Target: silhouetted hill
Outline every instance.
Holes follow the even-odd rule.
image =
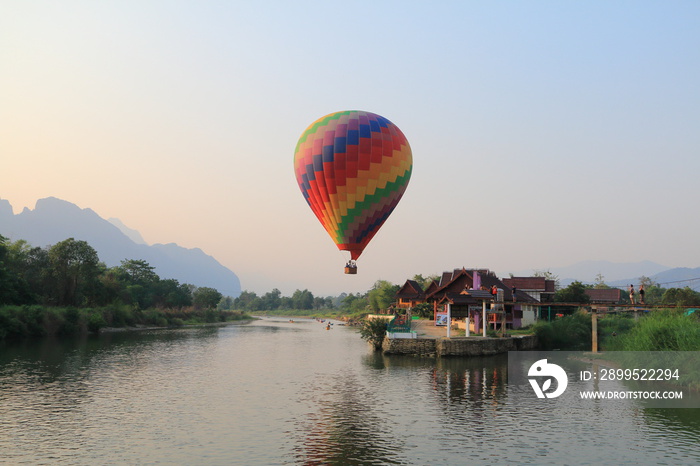
[[[696,291],[700,291],[700,267],[696,268],[689,268],[683,267],[670,269],[654,275],[648,276],[653,282],[657,283],[664,288],[683,288],[687,286]],[[638,285],[639,277],[635,277],[608,283],[609,285],[617,287],[626,287],[630,284]]]
[[[51,197],[37,201],[34,211],[26,208],[21,213],[14,215],[9,201],[0,199],[0,234],[14,240],[23,239],[32,245],[42,247],[55,244],[70,237],[86,241],[97,251],[101,261],[110,266],[118,266],[123,259],[139,259],[147,261],[161,278],[172,278],[184,283],[215,288],[225,295],[236,297],[241,293],[240,281],[234,273],[198,248],[192,249],[183,248],[173,243],[148,245],[136,243],[113,223],[102,218],[90,209],[82,209],[69,202]],[[137,235],[140,239],[139,233],[131,229]]]
[[[555,268],[551,269],[552,273],[559,276],[560,281],[569,281],[578,280],[585,283],[594,282],[598,274],[602,275],[606,283],[617,280],[626,279],[626,277],[643,276],[651,276],[669,269],[667,266],[662,265],[649,261],[645,261],[630,263],[615,263],[608,261],[582,261],[567,267]]]

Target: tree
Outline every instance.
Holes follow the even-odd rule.
[[[700,306],[700,294],[689,287],[683,288],[672,288],[668,289],[664,292],[661,300],[663,304],[674,306]]]
[[[369,303],[367,295],[363,295],[359,293],[355,294],[349,293],[343,300],[341,304],[341,309],[346,313],[354,314],[361,313],[369,313]]]
[[[302,291],[297,289],[292,296],[292,304],[295,309],[305,310],[309,310],[313,308],[314,300],[314,296],[310,291],[306,289]]]
[[[645,289],[650,288],[655,286],[658,287],[658,283],[654,281],[650,278],[644,275],[639,277],[639,283],[640,285],[645,287]]]
[[[92,303],[97,296],[98,279],[100,272],[99,261],[97,253],[87,242],[70,238],[56,244],[49,249],[48,256],[55,287],[55,300],[58,305],[82,305]]]
[[[554,302],[577,303],[587,303],[591,300],[585,292],[586,287],[579,281],[574,281],[567,287],[559,290],[554,294]]]
[[[239,310],[250,311],[260,310],[261,301],[255,292],[251,292],[244,290],[234,301],[234,307]]]
[[[538,277],[542,277],[546,279],[544,280],[553,280],[555,283],[555,288],[557,291],[560,287],[560,283],[557,275],[553,274],[549,269],[542,269],[540,270],[535,270],[533,274],[533,276]]]
[[[428,286],[429,286],[431,282],[435,281],[438,282],[440,278],[438,275],[429,275],[425,277],[421,274],[417,274],[413,276],[412,280],[418,283],[424,291]]]
[[[193,294],[188,284],[180,284],[178,280],[174,279],[166,279],[164,280],[159,280],[153,284],[154,292],[155,305],[170,308],[182,308],[193,304]]]
[[[605,283],[605,279],[603,274],[602,273],[598,273],[595,278],[594,284],[593,288],[598,289],[609,289],[610,287]]]
[[[13,277],[6,264],[8,257],[8,247],[7,245],[8,239],[0,235],[0,305],[7,304],[16,304],[16,290],[13,281]]]
[[[193,303],[196,309],[203,309],[207,310],[216,308],[217,304],[221,301],[222,297],[223,297],[221,293],[215,289],[207,287],[201,287],[196,289],[193,293]]]
[[[33,304],[42,299],[43,295],[49,295],[50,291],[47,280],[49,267],[48,262],[48,254],[45,249],[33,248],[24,240],[18,240],[13,243],[0,235],[0,303],[10,304]]]
[[[150,308],[156,305],[158,300],[157,293],[158,295],[157,285],[160,279],[154,271],[155,268],[151,266],[144,260],[123,260],[120,266],[116,268],[117,277],[122,286],[122,291],[121,296],[123,301],[137,306],[142,309]]]
[[[123,260],[118,268],[119,272],[125,280],[132,284],[149,285],[158,281],[159,281],[159,277],[155,272],[155,267],[152,266],[144,260]]]
[[[412,313],[417,315],[423,318],[429,318],[433,316],[434,309],[432,305],[428,303],[420,303],[413,307]]]
[[[401,287],[384,280],[377,280],[368,294],[369,303],[373,311],[377,312],[383,309],[388,309],[396,300],[396,294]]]
[[[262,305],[264,310],[274,310],[279,308],[281,304],[281,291],[275,287],[273,290],[269,292],[262,296]]]

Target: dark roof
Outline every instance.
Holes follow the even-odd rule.
[[[460,305],[479,304],[480,302],[476,298],[469,295],[456,293],[447,293],[438,300],[438,304],[448,301],[452,304]]]
[[[609,303],[618,303],[621,299],[621,290],[616,288],[611,288],[607,289],[586,289],[585,294],[589,296],[591,302],[598,303],[602,302]]]
[[[432,293],[439,288],[439,285],[438,284],[434,279],[428,286],[425,291],[425,294],[426,296]]]
[[[544,277],[513,277],[511,278],[503,278],[502,280],[505,285],[509,287],[515,287],[522,290],[545,291],[546,289],[546,281]]]
[[[412,280],[407,280],[403,286],[396,292],[396,297],[403,298],[422,298],[424,295],[422,288],[416,281]]]
[[[458,293],[469,287],[473,284],[473,276],[464,268],[460,269],[456,269],[452,272],[443,272],[438,288],[426,294],[429,297],[433,297],[437,294],[443,294],[449,292],[454,292]]]

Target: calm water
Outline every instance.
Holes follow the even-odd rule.
[[[373,354],[354,330],[337,325],[330,331],[316,321],[267,319],[250,324],[210,328],[110,334],[78,342],[40,342],[0,346],[0,463],[11,464],[466,464],[504,463],[559,464],[700,464],[700,416],[697,410],[642,410],[631,404],[623,408],[591,410],[573,406],[543,413],[541,404],[509,400],[506,384],[507,356],[465,360],[389,357]]]

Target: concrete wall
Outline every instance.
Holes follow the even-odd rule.
[[[426,338],[412,339],[384,339],[383,350],[385,354],[404,354],[409,355],[446,357],[453,356],[480,356],[504,353],[509,351],[532,350],[537,348],[537,338],[533,336],[520,336],[507,338],[487,338],[479,337],[463,338],[446,338],[430,339]]]

